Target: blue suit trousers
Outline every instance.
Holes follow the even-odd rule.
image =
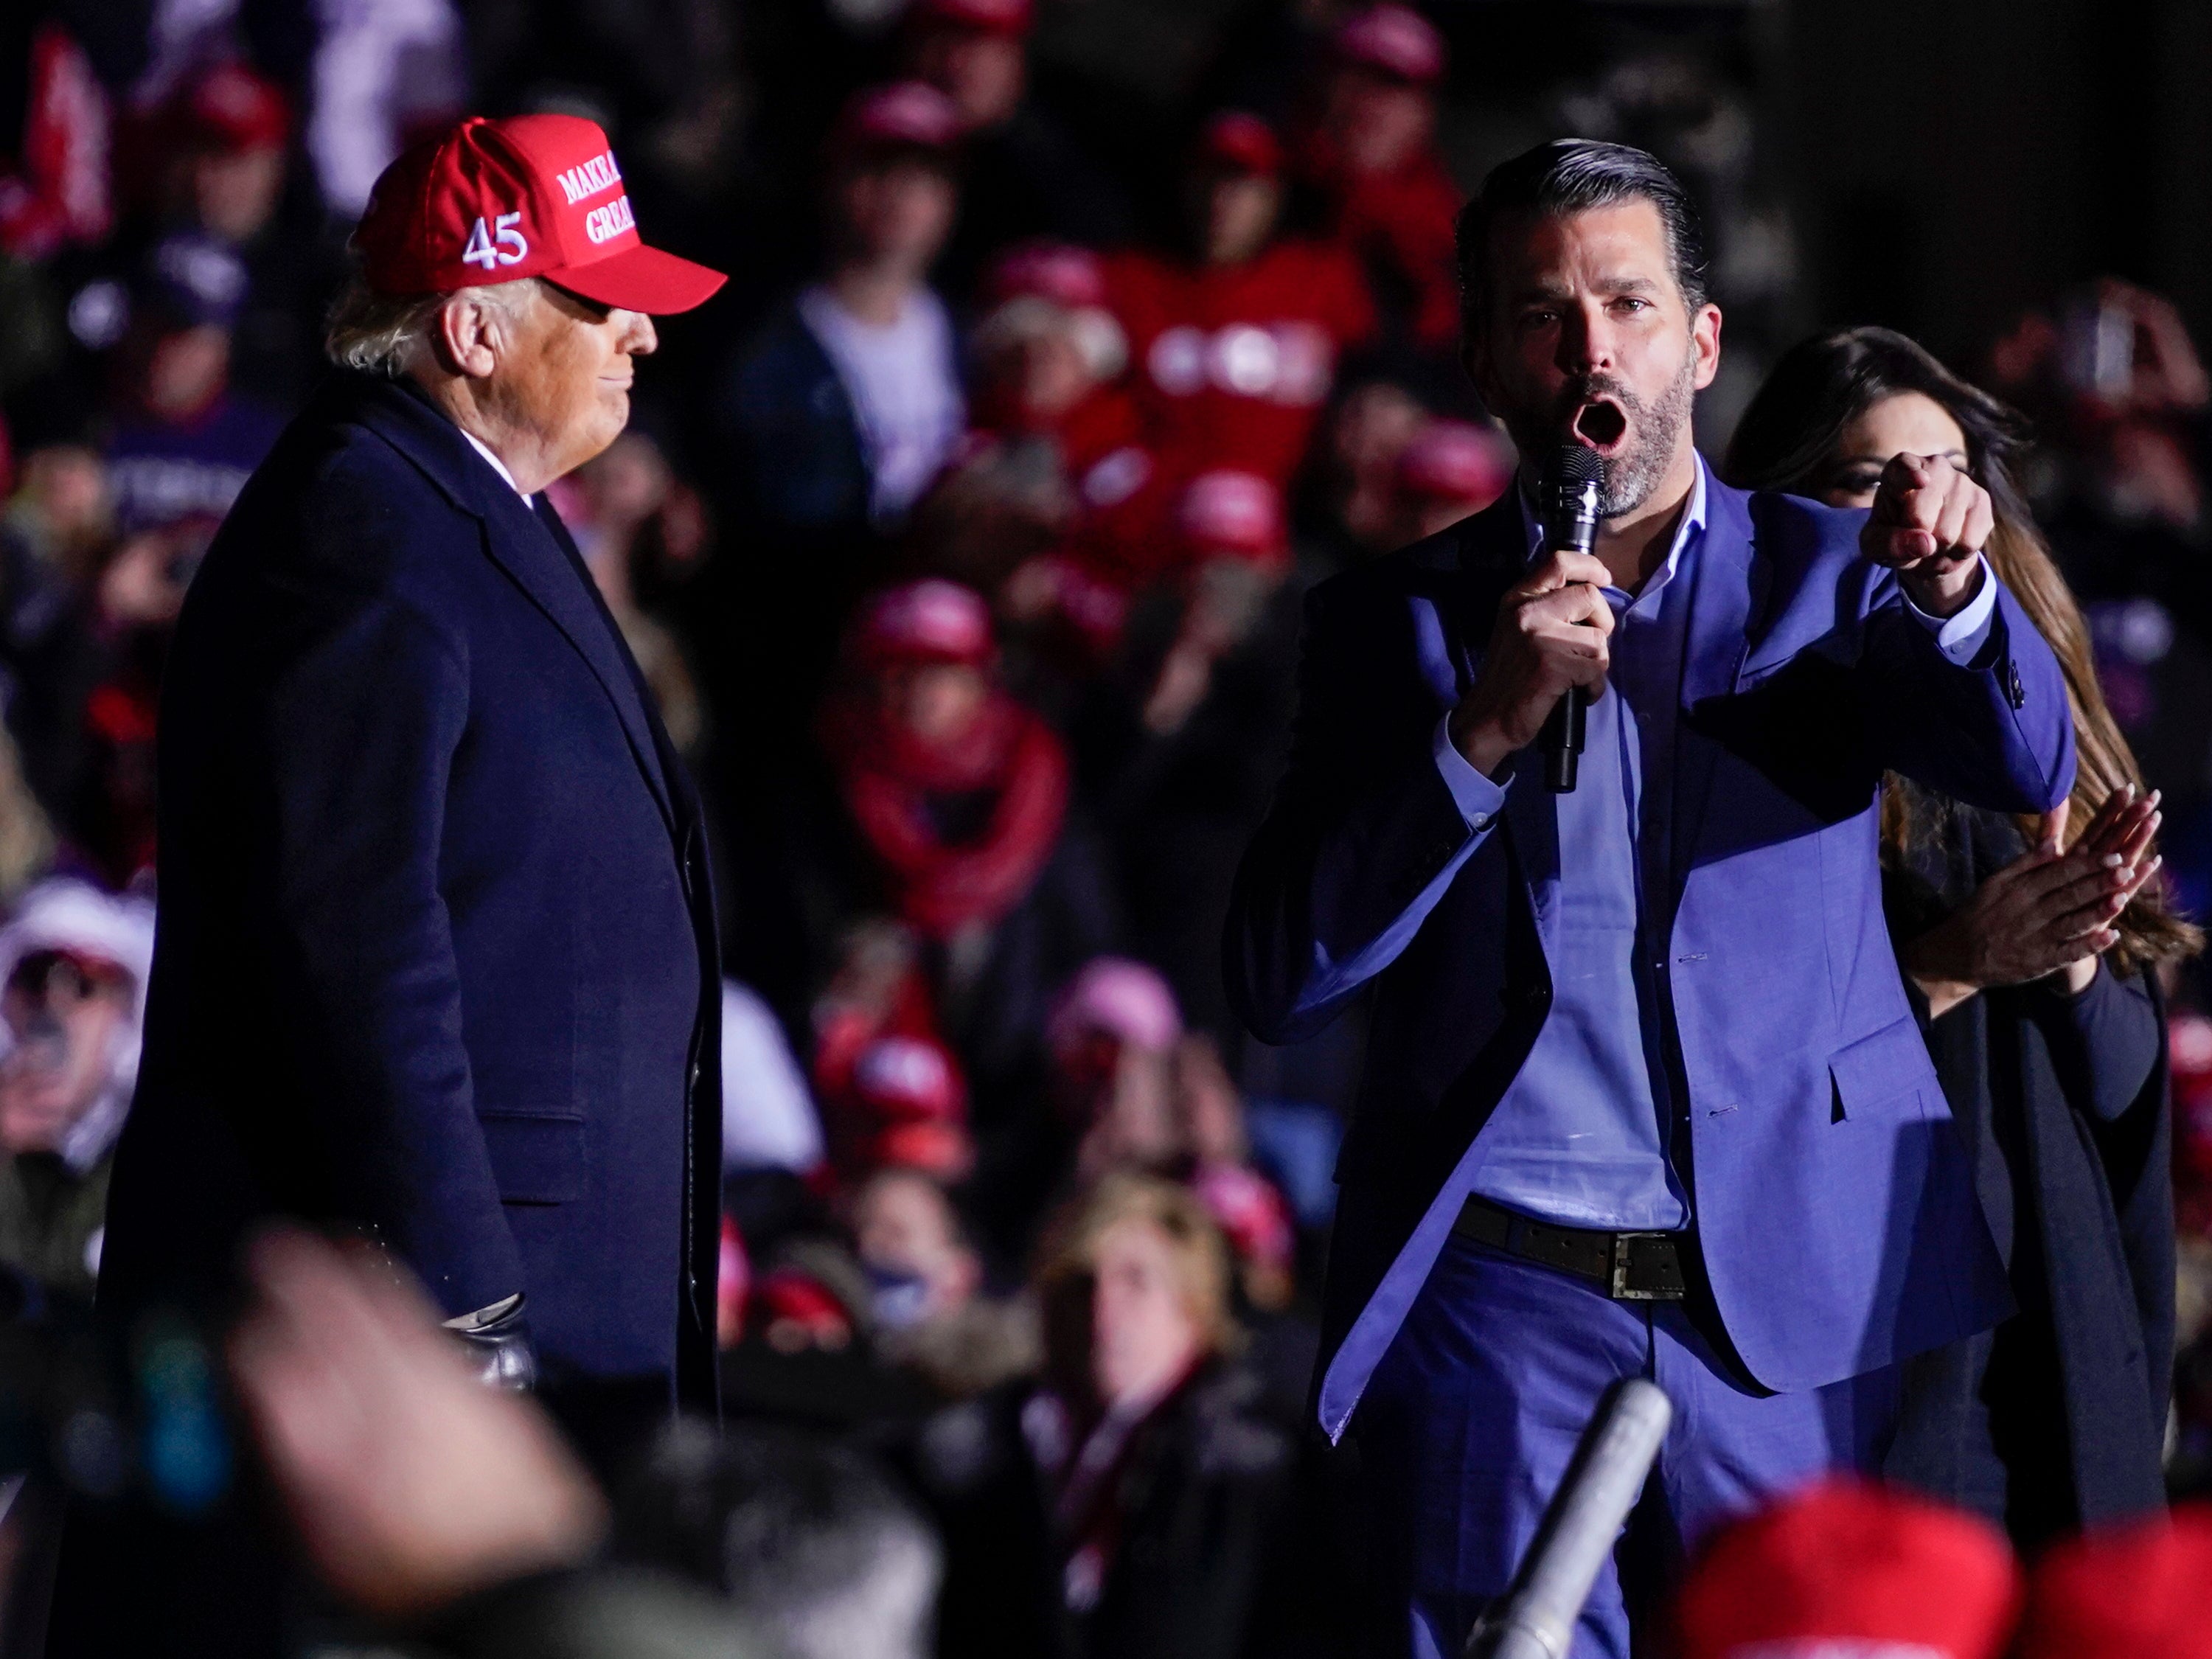
[[[1506,1590],[1593,1413],[1609,1387],[1629,1376],[1653,1380],[1670,1396],[1675,1415],[1634,1522],[1641,1559],[1679,1559],[1719,1525],[1826,1470],[1875,1468],[1895,1431],[1899,1390],[1895,1366],[1806,1392],[1761,1395],[1733,1376],[1676,1302],[1614,1302],[1586,1280],[1452,1236],[1370,1382],[1352,1422],[1367,1484],[1377,1600],[1368,1650],[1394,1659],[1455,1659],[1487,1601]],[[1629,1618],[1616,1553],[1598,1580],[1577,1633],[1571,1659],[1628,1659]]]

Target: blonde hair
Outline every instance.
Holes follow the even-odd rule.
[[[356,272],[333,305],[325,325],[325,353],[339,368],[393,380],[406,373],[428,345],[437,317],[448,301],[462,294],[518,319],[526,302],[522,289],[536,290],[538,277],[471,287],[452,293],[391,296],[375,292]]]
[[[1053,1314],[1073,1291],[1088,1287],[1096,1269],[1097,1249],[1105,1233],[1125,1220],[1139,1220],[1155,1226],[1169,1242],[1185,1305],[1199,1334],[1200,1348],[1210,1356],[1235,1351],[1243,1339],[1231,1310],[1231,1267],[1228,1249],[1218,1228],[1202,1204],[1184,1188],[1150,1176],[1118,1172],[1108,1175],[1063,1207],[1049,1224],[1040,1247],[1033,1281],[1037,1301],[1047,1312],[1048,1328],[1058,1326]]]

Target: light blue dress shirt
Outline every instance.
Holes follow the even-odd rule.
[[[1644,901],[1667,890],[1676,727],[1697,554],[1705,528],[1707,476],[1703,459],[1665,560],[1634,594],[1610,586],[1601,590],[1615,617],[1606,695],[1589,704],[1585,750],[1576,791],[1555,797],[1559,858],[1558,921],[1547,941],[1553,995],[1548,1015],[1521,1070],[1437,1201],[1455,1212],[1470,1191],[1522,1214],[1559,1224],[1616,1231],[1674,1231],[1689,1224],[1690,1202],[1668,1158],[1668,1091],[1656,990],[1642,969],[1653,952],[1638,945],[1642,925],[1665,907]],[[1434,761],[1474,835],[1459,856],[1394,927],[1390,954],[1408,940],[1471,852],[1495,827],[1505,790],[1468,763],[1449,739],[1448,714],[1435,729]],[[1951,660],[1965,665],[1983,647],[1995,614],[1996,586],[1984,563],[1974,598],[1954,617],[1940,620],[1909,605]],[[1523,496],[1522,511],[1532,562],[1542,552],[1540,527]]]

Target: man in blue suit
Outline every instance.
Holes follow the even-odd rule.
[[[1355,1429],[1373,1489],[1381,1653],[1455,1656],[1486,1600],[1503,1591],[1601,1394],[1626,1376],[1656,1378],[1678,1410],[1646,1501],[1668,1544],[1691,1545],[1718,1521],[1820,1470],[1865,1465],[1891,1431],[1898,1361],[1997,1322],[2007,1297],[1967,1166],[1899,981],[1879,904],[1875,799],[1887,768],[1997,810],[2039,814],[2063,800],[2074,770],[2066,693],[2054,659],[1977,551],[1991,523],[1986,495],[1941,459],[1899,457],[1870,516],[1725,488],[1692,447],[1691,403],[1718,364],[1720,313],[1706,301],[1698,222],[1678,180],[1640,150],[1571,140],[1501,165],[1460,224],[1468,368],[1528,459],[1575,441],[1598,451],[1607,473],[1595,557],[1545,550],[1525,488],[1429,540],[1323,585],[1311,596],[1292,760],[1236,885],[1226,950],[1232,999],[1259,1036],[1298,1040],[1371,987],[1374,1016],[1359,1110],[1343,1148],[1316,1400],[1326,1431]],[[1573,793],[1548,793],[1538,732],[1569,685],[1589,696],[1588,747]],[[1583,1618],[1578,1654],[1627,1654],[1623,1591],[1609,1569]]]
[[[491,1381],[712,1409],[719,1197],[719,967],[699,807],[633,660],[543,488],[611,444],[626,421],[634,360],[656,344],[649,313],[687,310],[720,286],[720,276],[641,245],[605,134],[574,116],[465,121],[392,165],[356,237],[362,273],[333,321],[330,349],[342,368],[249,482],[192,584],[168,660],[160,736],[160,909],[139,1089],[116,1163],[99,1303],[126,1326],[161,1308],[218,1305],[244,1238],[267,1217],[289,1215],[376,1240],[415,1274]],[[276,1652],[283,1553],[233,1502],[195,1527],[135,1515],[72,1516],[57,1593],[55,1652]],[[157,1490],[175,1510],[202,1495]]]

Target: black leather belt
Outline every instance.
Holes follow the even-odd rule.
[[[1468,1196],[1455,1224],[1455,1232],[1511,1255],[1587,1279],[1609,1297],[1618,1300],[1681,1300],[1686,1291],[1679,1242],[1683,1235],[1667,1232],[1613,1232],[1565,1227],[1530,1220],[1475,1196]]]

